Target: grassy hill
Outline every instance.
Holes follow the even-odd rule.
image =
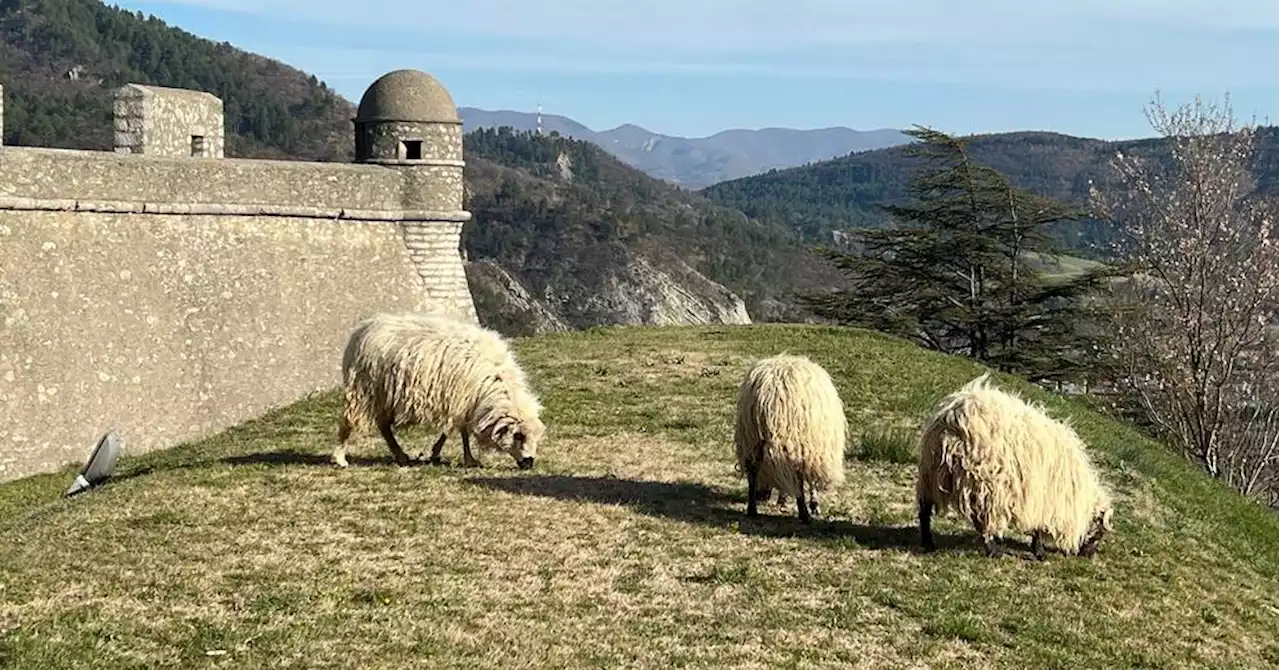
[[[5,103],[4,144],[80,149],[112,149],[112,90],[129,82],[209,91],[223,99],[227,130],[227,156],[317,160],[349,160],[354,153],[351,125],[355,107],[314,77],[279,62],[192,35],[161,20],[106,5],[96,0],[0,0],[0,85],[4,86]]]
[[[835,281],[837,274],[819,262],[809,249],[798,246],[794,233],[779,226],[750,220],[737,211],[714,204],[702,196],[652,178],[586,141],[502,130],[478,130],[466,135],[468,205],[474,217],[463,234],[469,257],[495,259],[521,279],[534,295],[558,295],[554,307],[571,323],[583,327],[607,321],[587,300],[611,282],[614,272],[640,254],[658,263],[681,262],[735,291],[758,316],[765,301],[789,301],[794,290]]]
[[[859,153],[818,163],[715,184],[701,191],[717,203],[739,209],[749,216],[779,222],[813,240],[829,241],[833,229],[882,226],[890,220],[876,207],[877,203],[904,203],[915,159],[906,156],[904,146]],[[996,169],[1008,177],[1014,185],[1064,202],[1084,204],[1090,179],[1101,180],[1107,172],[1107,162],[1119,151],[1151,154],[1160,148],[1160,139],[1113,142],[1042,132],[1018,132],[974,136],[969,143],[970,154],[977,163]],[[1107,239],[1106,229],[1095,221],[1068,223],[1055,232],[1061,245],[1091,255],[1095,246]],[[1277,127],[1268,127],[1255,171],[1261,188],[1276,190],[1278,163]]]
[[[1274,668],[1277,663],[1277,516],[1238,497],[1124,426],[1001,374],[998,382],[1046,401],[1052,414],[1073,420],[1117,492],[1117,529],[1093,561],[1052,554],[1042,563],[1029,560],[1025,537],[1012,540],[1005,558],[986,559],[967,524],[954,518],[939,523],[940,553],[918,553],[909,437],[935,401],[983,370],[971,361],[926,352],[858,329],[757,325],[743,328],[604,329],[516,341],[519,353],[543,399],[551,432],[533,471],[518,471],[505,455],[488,454],[484,470],[424,465],[398,470],[374,436],[365,436],[346,472],[326,464],[338,410],[337,393],[322,394],[206,440],[122,461],[118,478],[102,489],[68,501],[59,498],[73,471],[0,484],[0,665],[11,667],[406,667],[690,667]],[[748,361],[782,351],[807,354],[827,367],[839,386],[853,430],[846,485],[823,499],[824,515],[808,528],[770,504],[754,523],[744,519],[744,483],[733,467],[731,419],[736,385]],[[430,436],[419,430],[405,444],[426,449]],[[460,461],[455,437],[444,457]]]

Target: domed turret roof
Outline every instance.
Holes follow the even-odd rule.
[[[456,107],[449,92],[431,75],[417,70],[401,69],[384,74],[369,86],[360,101],[356,117],[357,121],[398,121],[434,123],[458,123],[459,119]]]

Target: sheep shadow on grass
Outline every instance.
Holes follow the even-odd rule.
[[[745,494],[733,495],[717,488],[697,483],[632,480],[604,477],[560,475],[538,475],[518,477],[474,477],[463,480],[470,485],[507,493],[627,507],[642,514],[738,531],[748,535],[805,539],[821,543],[836,543],[850,540],[867,549],[922,552],[917,526],[871,526],[844,519],[814,518],[812,524],[804,525],[794,515],[794,505],[782,508],[769,504],[761,505],[760,516],[754,519],[745,517]],[[973,537],[940,533],[935,529],[935,540],[940,550],[973,544]]]
[[[297,451],[282,451],[278,452],[261,452],[221,458],[220,462],[232,465],[292,465],[336,467],[329,453],[320,454]],[[390,454],[378,457],[347,454],[349,465],[356,467],[394,466],[394,460]],[[425,462],[411,461],[411,465],[425,465]]]

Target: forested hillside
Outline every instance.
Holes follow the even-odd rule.
[[[154,18],[108,6],[96,0],[0,0],[0,82],[4,87],[4,144],[104,150],[112,149],[112,91],[127,82],[204,90],[222,97],[227,127],[227,156],[318,160],[348,160],[352,154],[351,119],[355,108],[314,77],[279,62],[201,38]]]
[[[756,222],[732,209],[718,206],[697,194],[664,183],[626,165],[594,144],[565,137],[544,136],[504,129],[475,131],[465,136],[469,205],[474,217],[463,238],[470,258],[494,258],[519,277],[535,295],[548,296],[570,323],[598,322],[603,316],[580,312],[586,295],[607,289],[615,272],[639,255],[660,266],[681,262],[739,294],[755,314],[781,308],[774,301],[789,301],[792,290],[835,280],[836,275],[795,242],[793,234],[778,225]]]
[[[702,191],[715,202],[781,224],[800,232],[808,240],[829,242],[831,231],[859,227],[880,227],[890,220],[876,205],[882,203],[903,204],[914,163],[902,146],[848,155],[838,159],[716,184]],[[1106,178],[1107,164],[1117,151],[1150,153],[1161,141],[1152,139],[1123,142],[1111,142],[1043,132],[1019,132],[972,137],[969,144],[972,160],[1006,174],[1014,185],[1067,203],[1084,204],[1090,180]],[[1096,220],[1066,223],[1055,230],[1058,243],[1089,256],[1108,233]],[[1268,127],[1256,168],[1260,187],[1275,190],[1277,175],[1277,127]]]

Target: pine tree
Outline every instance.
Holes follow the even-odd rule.
[[[824,249],[820,252],[848,276],[847,288],[805,296],[804,301],[822,317],[903,337],[935,350],[968,355],[1002,369],[1042,380],[1075,379],[1091,360],[1101,330],[1093,326],[1095,303],[1087,299],[1113,271],[1105,267],[1073,277],[1049,277],[1032,263],[1060,254],[1050,243],[1050,225],[1084,217],[1080,210],[1012,186],[1001,173],[970,160],[964,139],[919,126],[906,132],[917,140],[907,151],[923,163],[910,185],[910,204],[881,206],[895,221],[888,229],[860,230],[849,234],[850,251]]]

